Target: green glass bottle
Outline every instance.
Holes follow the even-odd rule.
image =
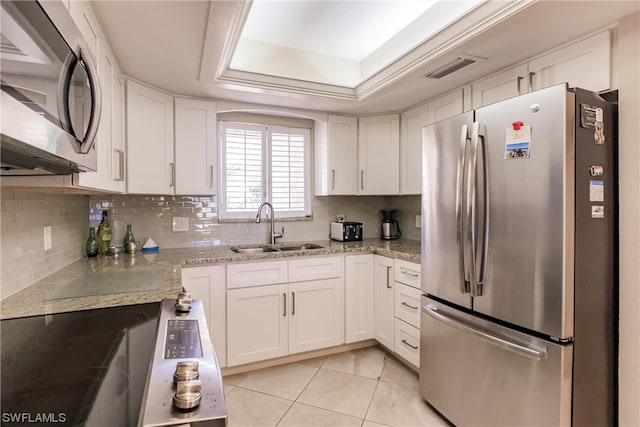
[[[103,211],[101,223],[99,225],[97,233],[97,239],[99,243],[99,253],[102,255],[108,254],[111,243],[112,237],[112,233],[108,219],[108,211]]]
[[[127,227],[123,242],[124,249],[126,253],[130,253],[129,242],[134,241],[135,243],[135,238],[132,232],[132,226],[129,224]]]
[[[96,237],[95,228],[91,226],[90,230],[90,234],[85,247],[86,253],[88,257],[94,257],[98,255],[99,249],[99,243]]]

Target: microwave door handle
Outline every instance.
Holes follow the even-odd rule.
[[[466,255],[465,234],[465,219],[463,214],[464,208],[464,203],[465,187],[464,183],[465,177],[465,171],[467,163],[466,157],[468,137],[468,127],[466,124],[461,126],[461,131],[459,143],[459,154],[457,167],[456,190],[456,217],[457,231],[456,235],[459,252],[461,272],[463,278],[461,291],[464,293],[470,293],[470,288],[465,259]]]
[[[58,108],[61,124],[63,129],[72,135],[78,140],[82,140],[79,145],[79,153],[84,154],[88,153],[93,146],[97,133],[100,120],[101,110],[101,92],[97,72],[89,57],[85,52],[84,48],[79,48],[78,58],[71,51],[65,60],[59,79],[58,92]],[[74,67],[80,62],[84,65],[87,75],[91,92],[91,113],[86,133],[84,136],[76,134],[73,128],[70,113],[68,102],[71,81]]]
[[[85,65],[90,86],[92,103],[91,113],[87,130],[80,148],[80,152],[84,154],[88,153],[93,146],[97,133],[101,115],[102,97],[97,71],[85,49],[81,47],[79,50],[79,60]]]

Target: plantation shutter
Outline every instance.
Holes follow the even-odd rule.
[[[271,187],[271,202],[276,212],[288,212],[291,216],[295,211],[299,214],[305,212],[306,200],[306,161],[307,157],[306,150],[309,130],[301,129],[269,127],[269,140],[271,144],[271,177],[270,181]]]

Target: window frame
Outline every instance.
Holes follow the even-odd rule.
[[[311,159],[312,147],[311,139],[312,129],[300,126],[293,126],[273,125],[230,120],[220,120],[218,124],[219,134],[219,151],[220,157],[218,215],[219,220],[223,222],[241,222],[254,221],[259,207],[252,208],[241,212],[228,212],[227,207],[227,161],[226,150],[227,144],[226,133],[227,129],[261,130],[262,134],[262,202],[273,203],[272,150],[271,134],[276,133],[292,133],[304,135],[304,207],[302,211],[274,209],[276,218],[280,220],[287,219],[298,220],[312,217],[311,199],[312,183]]]

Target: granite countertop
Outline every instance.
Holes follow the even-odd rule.
[[[301,256],[322,255],[344,253],[373,253],[420,263],[420,241],[402,240],[385,241],[378,239],[367,239],[359,242],[316,241],[306,242],[321,245],[322,249],[301,250],[246,254],[240,254],[230,251],[232,246],[256,246],[254,245],[240,245],[218,246],[203,248],[189,248],[161,249],[155,253],[138,253],[134,255],[124,254],[117,258],[109,257],[83,258],[40,280],[28,287],[0,301],[0,319],[5,319],[135,304],[156,302],[166,298],[174,298],[181,289],[181,268],[195,267],[210,264],[274,259]],[[87,291],[82,290],[82,280],[90,280],[117,276],[126,277],[127,272],[139,282],[145,277],[163,277],[161,282],[157,281],[146,286],[136,284],[118,288],[108,288],[87,285]],[[281,242],[281,246],[295,245],[295,242]]]

